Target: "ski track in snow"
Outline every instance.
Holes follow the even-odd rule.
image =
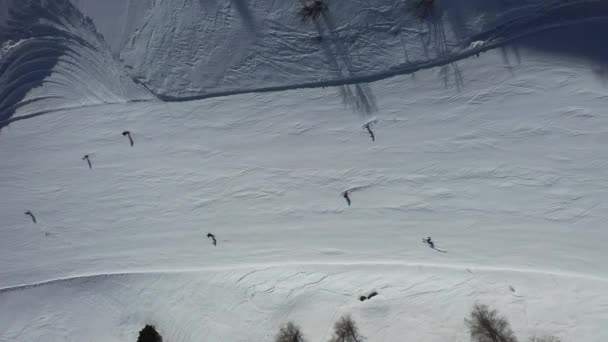
[[[236,281],[239,282],[250,274],[274,268],[279,268],[305,266],[335,266],[342,267],[365,266],[390,266],[410,268],[425,268],[441,270],[442,269],[450,270],[471,271],[489,273],[515,273],[544,275],[565,278],[571,278],[603,282],[608,282],[608,278],[604,278],[586,274],[546,270],[500,267],[494,267],[474,265],[443,264],[389,261],[358,261],[338,262],[332,261],[330,262],[292,262],[257,264],[241,264],[229,266],[175,269],[120,272],[110,272],[95,274],[86,274],[54,279],[46,280],[35,283],[18,285],[2,288],[0,288],[0,295],[6,293],[24,290],[37,287],[83,280],[89,280],[93,281],[108,278],[130,275],[146,275],[175,274],[231,271],[251,271]]]

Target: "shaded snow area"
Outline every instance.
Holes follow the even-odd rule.
[[[0,121],[11,118],[18,109],[21,115],[34,114],[57,108],[106,103],[123,102],[136,99],[153,98],[146,89],[134,83],[113,58],[101,35],[97,33],[92,22],[84,17],[68,0],[43,1],[39,0],[2,0],[4,7],[0,12]]]
[[[452,1],[437,0],[433,16],[414,20],[410,1],[330,1],[327,13],[317,21],[300,22],[297,1],[238,0],[106,1],[90,0],[0,0],[0,279],[0,342],[69,341],[134,342],[144,325],[153,323],[167,342],[272,341],[279,326],[293,319],[311,342],[329,341],[335,320],[350,313],[368,341],[470,341],[464,321],[475,303],[485,303],[507,316],[521,342],[535,335],[553,334],[566,342],[608,342],[608,255],[606,251],[608,210],[608,48],[605,41],[607,5],[599,1],[463,1],[460,7]],[[434,250],[421,241],[432,236]]]
[[[103,1],[105,10],[100,10],[100,0],[73,0],[106,34],[132,76],[146,84],[157,94],[169,99],[207,96],[211,94],[277,87],[312,86],[350,81],[359,79],[368,81],[460,59],[476,52],[532,32],[582,21],[603,20],[608,19],[608,5],[605,1],[527,0],[476,0],[458,1],[436,0],[433,13],[423,21],[417,19],[417,0],[353,0],[327,1],[328,11],[316,21],[303,21],[298,15],[301,1],[249,0],[233,0],[211,1],[207,0],[137,1]],[[117,13],[108,26],[107,11]],[[124,43],[126,34],[129,42]]]

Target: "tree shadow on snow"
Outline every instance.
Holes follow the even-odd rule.
[[[247,3],[247,0],[230,0],[241,17],[246,27],[251,35],[257,35],[259,30],[257,24],[253,15]]]
[[[582,63],[587,64],[598,78],[608,86],[608,46],[606,43],[606,32],[608,32],[608,22],[601,22],[599,21],[574,24],[568,26],[545,31],[517,41],[517,45],[513,45],[512,51],[516,51],[516,47],[534,50],[545,53],[578,59]]]
[[[337,33],[331,14],[325,11],[318,20],[313,20],[320,37],[319,43],[332,66],[337,71],[339,79],[347,79],[355,75],[355,69],[348,52],[344,46],[340,37]],[[343,103],[354,111],[364,116],[368,116],[377,111],[376,99],[368,83],[359,83],[358,84],[348,85],[348,84],[339,86],[339,93]],[[323,26],[320,21],[324,22],[326,30],[323,30]]]
[[[426,58],[448,58],[451,54],[447,36],[446,23],[444,19],[447,15],[446,10],[440,7],[436,7],[427,17],[421,19],[421,31],[426,33],[418,35]],[[452,84],[457,91],[461,91],[464,85],[464,78],[461,69],[455,61],[439,68],[439,74],[443,82],[445,88],[450,88]],[[455,27],[451,27],[452,31],[456,31]]]
[[[605,82],[608,78],[608,47],[605,43],[605,34],[608,30],[608,1],[573,1],[571,2],[544,2],[544,8],[538,8],[524,16],[516,17],[499,25],[487,29],[481,34],[472,37],[471,41],[511,40],[511,43],[502,48],[504,61],[507,65],[511,66],[511,60],[508,54],[513,53],[519,64],[521,59],[520,49],[534,50],[545,53],[578,59],[592,68],[597,76]],[[509,8],[514,8],[513,3],[520,5],[533,0],[508,1]]]

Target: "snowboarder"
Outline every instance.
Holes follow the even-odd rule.
[[[342,193],[342,197],[344,197],[349,207],[350,205],[351,207],[351,200],[349,196],[348,190]]]
[[[126,130],[127,131],[123,131],[122,134],[123,136],[127,136],[129,139],[131,147],[133,147],[134,143],[133,139],[132,139],[130,131]]]
[[[216,239],[214,235],[210,233],[209,234],[208,232],[207,237],[212,239],[212,242],[215,247],[217,244],[217,243]]]
[[[90,169],[92,169],[92,164],[89,157],[91,156],[88,154],[87,154],[82,157],[82,160],[86,160]]]
[[[373,142],[375,142],[375,136],[372,130],[371,129],[371,123],[368,123],[364,125],[364,128],[367,129],[368,132]]]
[[[23,214],[30,216],[33,222],[33,223],[37,223],[37,221],[33,213],[29,210],[28,210]]]
[[[435,247],[434,243],[431,238],[432,237],[428,237],[425,239],[423,239],[423,243],[424,243],[428,244],[430,248],[435,249]]]

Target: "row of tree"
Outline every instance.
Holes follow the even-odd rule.
[[[485,305],[478,304],[474,306],[470,316],[464,320],[470,332],[472,342],[517,342],[518,340],[513,332],[507,319],[499,314],[496,310],[492,309]],[[350,315],[345,315],[334,324],[332,338],[327,342],[363,342],[365,338],[360,334],[356,324]],[[292,322],[289,322],[280,327],[279,331],[275,337],[274,342],[307,342],[301,328]],[[147,325],[140,333],[137,342],[163,342],[161,335],[156,330],[154,326]],[[556,336],[544,336],[542,337],[531,337],[528,342],[562,342]]]

